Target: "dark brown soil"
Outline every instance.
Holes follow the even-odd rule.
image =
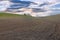
[[[26,18],[0,18],[0,40],[60,40],[60,21],[55,22],[48,20],[44,19],[46,20],[42,19],[38,19]]]

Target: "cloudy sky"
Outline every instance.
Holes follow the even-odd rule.
[[[53,6],[56,4],[59,3],[60,4],[59,1],[60,3],[60,0],[13,0],[8,1],[4,0],[5,1],[0,1],[0,11],[2,8],[6,8],[10,6],[11,4],[11,2],[9,1],[16,1],[14,2],[19,1],[29,1],[37,3],[37,5],[36,5],[30,4],[32,5],[28,4],[31,5],[29,6],[36,7],[41,4],[46,3],[48,4],[48,2],[51,4],[47,5],[46,6],[46,7]],[[56,8],[60,7],[60,5],[58,5],[57,4]],[[43,6],[42,5],[42,7],[43,7]],[[53,8],[54,8],[55,7],[53,7]]]
[[[18,9],[22,7],[26,8],[24,7],[29,8],[44,8],[41,10],[48,10],[44,13],[43,11],[42,15],[41,13],[40,16],[44,16],[51,15],[52,12],[52,16],[54,14],[60,13],[60,0],[2,0],[4,1],[0,1],[0,11],[4,11],[9,8],[13,8],[11,9],[15,8]],[[39,14],[35,14],[38,15],[39,15]]]
[[[23,6],[27,7],[36,8],[34,7],[38,8],[41,7],[39,8],[51,9],[58,9],[56,8],[60,9],[60,0],[3,0],[5,1],[0,1],[0,11],[3,11],[10,7],[15,8],[13,7],[17,8],[16,7],[18,8],[19,7],[25,7]],[[24,3],[22,2],[18,4],[16,4],[16,2],[20,2],[18,1],[31,1],[29,2]],[[38,3],[36,4],[38,5],[32,4],[30,4],[30,2]],[[14,1],[15,3],[13,3]]]
[[[59,2],[60,0],[21,0],[24,1],[31,1],[39,3],[48,2]]]

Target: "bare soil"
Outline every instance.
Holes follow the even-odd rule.
[[[57,22],[53,21],[55,22],[45,19],[41,19],[29,18],[28,18],[0,18],[0,40],[60,40],[60,21],[55,21]]]

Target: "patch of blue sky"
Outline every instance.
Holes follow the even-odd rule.
[[[60,8],[60,3],[58,4],[57,4],[53,6],[50,7],[54,8]]]

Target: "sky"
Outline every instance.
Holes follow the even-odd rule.
[[[60,2],[57,0],[21,0],[24,1],[31,1],[39,3],[46,2],[58,2],[56,1]]]
[[[21,7],[25,6],[32,8],[43,8],[45,10],[49,10],[47,12],[43,13],[39,14],[41,15],[37,14],[35,15],[43,16],[47,16],[53,14],[51,13],[55,14],[60,13],[60,0],[2,0],[4,1],[0,1],[0,11],[5,11],[6,9],[10,7],[11,9],[11,7],[15,8],[13,7],[17,8],[21,6]],[[31,3],[27,4],[29,2],[25,3],[20,4],[22,3],[17,4],[10,1],[16,1],[14,2],[18,1],[16,2],[21,1],[28,1],[32,2],[37,3],[37,5],[35,4],[29,4]],[[15,6],[18,5],[20,6]],[[13,6],[12,7],[12,5],[13,5]],[[29,6],[27,6],[27,5],[28,5]],[[58,9],[59,9],[59,10],[58,11]],[[50,14],[49,15],[49,13],[50,13]]]
[[[37,5],[33,4],[28,4],[29,6],[27,7],[36,8],[40,8],[38,7],[43,8],[49,10],[50,9],[60,9],[60,0],[11,0],[16,2],[17,1],[30,1],[36,3],[37,3]],[[11,5],[15,5],[15,3],[9,1],[12,1],[10,0],[3,0],[5,1],[0,1],[0,11],[3,11],[10,7]],[[20,5],[18,6],[14,6],[17,7],[22,6]],[[23,5],[25,5],[24,3]],[[27,6],[27,3],[26,4]],[[41,5],[42,5],[42,6],[41,7]],[[52,11],[53,10],[51,10],[51,11]]]
[[[3,11],[7,9],[7,7],[11,6],[10,5],[10,2],[8,1],[2,1],[4,2],[0,2],[0,11]]]
[[[48,2],[52,4],[48,5],[45,5],[49,7],[50,6],[56,5],[55,4],[60,2],[60,0],[12,0],[13,1],[29,1],[37,3],[38,5],[32,5],[32,4],[28,7],[32,6],[33,7],[37,7],[37,6],[44,3],[44,2],[48,3]],[[3,7],[6,8],[10,5],[12,4],[8,1],[4,0],[5,1],[0,2],[0,9]],[[60,6],[59,4],[56,8]],[[4,6],[5,6],[6,7],[4,7]],[[53,8],[53,7],[52,6],[52,8]],[[11,1],[11,0],[10,0],[10,1]]]
[[[44,7],[49,8],[54,9],[52,8],[57,9],[57,8],[60,9],[60,0],[20,0],[23,1],[31,1],[39,4],[37,5],[32,5],[32,4],[28,7],[35,7],[39,8],[37,6],[44,3],[44,2],[49,3],[47,2],[51,3],[51,4],[43,6],[41,7]]]

